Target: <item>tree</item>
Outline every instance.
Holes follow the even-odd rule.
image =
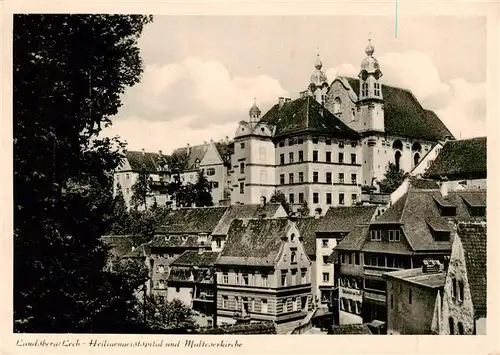
[[[302,203],[300,208],[299,211],[302,216],[309,216],[310,212],[310,210],[308,206],[308,204],[306,200],[305,199]]]
[[[146,321],[148,328],[156,332],[160,332],[161,330],[174,329],[184,330],[193,329],[196,327],[195,322],[193,317],[194,313],[191,309],[178,299],[174,299],[170,302],[165,302],[162,298],[151,296],[145,296]],[[144,305],[142,302],[137,309],[137,313],[141,309],[143,310]]]
[[[285,196],[283,192],[279,190],[275,190],[275,191],[271,197],[270,200],[271,203],[280,203],[283,207],[288,215],[291,211],[291,207],[290,205],[287,201]]]
[[[188,207],[195,203],[196,198],[195,195],[194,185],[190,183],[188,183],[184,185],[180,185],[174,195],[178,206]]]
[[[110,230],[114,234],[128,234],[130,229],[130,225],[131,221],[127,206],[124,198],[122,188],[119,183],[116,190],[116,194],[113,200],[112,222]]]
[[[193,188],[194,190],[194,201],[197,207],[213,206],[213,204],[211,192],[212,188],[211,184],[206,177],[203,171],[201,169],[198,173],[197,180]]]
[[[147,200],[150,195],[151,191],[150,186],[150,175],[145,166],[142,166],[138,173],[138,177],[136,181],[132,187],[132,192],[131,203],[136,210],[143,206],[146,211],[147,209]]]
[[[118,138],[101,138],[98,133],[109,124],[121,105],[120,97],[126,88],[139,82],[143,70],[137,42],[144,26],[153,19],[147,16],[101,15],[15,15],[13,33],[14,228],[14,331],[19,332],[118,332],[130,330],[130,306],[134,300],[133,292],[127,279],[118,274],[104,271],[109,251],[99,238],[109,230],[112,219],[112,174],[123,158],[123,145]]]
[[[384,178],[380,183],[380,191],[383,193],[391,193],[395,191],[403,182],[409,175],[408,173],[404,172],[404,170],[400,169],[393,163],[388,163],[384,177]]]

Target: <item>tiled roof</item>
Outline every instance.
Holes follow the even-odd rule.
[[[156,231],[157,234],[189,234],[206,233],[211,234],[228,208],[227,206],[225,207],[208,207],[186,208],[182,208],[169,211],[162,224]]]
[[[218,258],[219,252],[207,251],[202,252],[191,250],[187,250],[176,259],[171,265],[174,266],[212,266]]]
[[[443,270],[436,272],[423,272],[422,268],[415,268],[411,269],[400,270],[386,273],[385,272],[384,277],[394,278],[417,284],[425,286],[431,288],[441,288],[445,286],[446,272]]]
[[[238,324],[230,325],[223,325],[216,328],[212,328],[199,330],[197,332],[201,334],[224,334],[241,335],[264,334],[277,334],[276,327],[273,322],[263,322],[261,323]]]
[[[137,151],[126,151],[125,155],[133,171],[138,171],[144,166],[149,173],[158,172],[159,168],[158,163],[160,159],[160,154],[156,153]]]
[[[312,132],[320,134],[326,134],[343,137],[359,138],[359,134],[350,128],[337,118],[327,109],[322,107],[315,99],[310,96],[294,100],[286,103],[280,108],[279,104],[274,105],[262,118],[259,122],[264,122],[276,126],[275,136],[279,136],[303,132]]]
[[[277,260],[283,241],[282,239],[288,230],[290,221],[286,218],[262,218],[258,219],[235,219],[230,226],[226,242],[217,264],[236,265],[254,265],[273,266]]]
[[[208,235],[206,241],[200,241],[199,236],[195,235],[180,235],[176,234],[174,235],[157,235],[148,243],[151,248],[209,248],[211,245],[211,237]]]
[[[409,189],[418,189],[422,190],[439,189],[440,187],[437,181],[436,180],[419,178],[411,176],[410,178],[409,176]]]
[[[208,148],[208,144],[203,144],[201,145],[197,145],[193,146],[180,148],[174,150],[173,155],[181,155],[187,156],[187,161],[185,169],[187,170],[191,170],[195,169],[197,159],[200,163],[203,159]]]
[[[315,259],[316,251],[316,232],[319,222],[323,218],[307,217],[299,217],[295,222],[300,234],[305,251],[308,256],[313,256]]]
[[[374,215],[377,208],[377,206],[350,206],[348,207],[330,207],[327,211],[325,215],[320,221],[316,232],[328,233],[335,232],[351,232],[356,225],[369,223]]]
[[[347,325],[333,326],[331,329],[331,334],[336,335],[351,335],[360,334],[371,335],[372,333],[368,326],[365,324],[345,324]]]
[[[458,223],[457,233],[463,246],[467,271],[467,276],[471,292],[471,295],[475,313],[479,316],[486,316],[487,298],[487,229],[486,223]]]
[[[409,137],[432,141],[443,140],[448,136],[453,137],[451,133],[433,111],[424,109],[412,93],[408,90],[382,84],[382,93],[384,100],[384,119],[385,133],[389,135]],[[359,79],[355,78],[345,77],[355,94],[359,94]]]
[[[360,251],[367,237],[369,229],[369,225],[358,225],[343,239],[338,243],[334,250],[341,250]]]
[[[110,252],[113,256],[121,258],[126,254],[130,252],[134,246],[135,241],[135,237],[131,235],[109,235],[107,236],[102,236],[100,240],[110,247]]]
[[[234,142],[218,142],[216,143],[215,144],[216,148],[224,162],[224,163],[228,163],[230,164],[231,159],[231,155],[234,154]]]
[[[146,243],[142,244],[122,257],[124,258],[141,258],[150,256],[151,252],[149,243]]]
[[[182,266],[171,266],[167,281],[172,282],[172,281],[183,282],[189,282],[210,284],[213,283],[213,272],[208,268],[197,268]]]
[[[215,235],[227,235],[231,222],[236,218],[256,218],[265,215],[264,217],[273,217],[281,206],[281,204],[277,203],[267,203],[264,207],[259,204],[231,205],[226,211],[215,228],[212,234]]]
[[[486,178],[487,173],[487,141],[486,137],[480,137],[471,139],[446,142],[440,153],[428,169],[426,173],[429,177],[437,179],[442,177],[446,177],[450,180],[471,179]]]
[[[393,224],[401,225],[404,235],[412,250],[417,251],[438,251],[451,250],[451,241],[435,241],[433,235],[433,231],[452,231],[447,225],[449,220],[461,220],[465,221],[480,220],[484,220],[486,217],[475,217],[471,215],[465,202],[467,199],[476,203],[486,203],[486,190],[450,191],[446,199],[443,198],[439,190],[410,190],[402,197],[381,216],[371,223],[372,226],[388,225]],[[456,215],[451,217],[443,217],[438,206],[444,204],[448,206],[456,206]],[[361,239],[360,235],[354,234],[353,236],[345,238],[345,245],[350,247],[358,245]],[[345,247],[342,241],[337,248],[341,248]]]

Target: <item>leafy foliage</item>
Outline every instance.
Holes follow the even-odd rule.
[[[136,181],[132,187],[132,196],[130,201],[132,205],[136,210],[142,208],[143,206],[146,211],[147,207],[147,202],[148,198],[151,194],[150,183],[150,175],[145,166],[142,166],[138,173],[138,177]]]
[[[309,216],[310,212],[310,210],[308,206],[308,204],[306,200],[304,200],[299,209],[299,212],[301,216],[305,216],[305,217]]]
[[[129,215],[128,210],[124,197],[122,188],[120,184],[118,184],[116,194],[113,200],[112,222],[111,227],[111,231],[113,231],[113,234],[127,234],[127,231],[130,230],[131,220]]]
[[[185,330],[194,329],[196,326],[193,316],[194,314],[191,308],[188,307],[178,299],[174,299],[170,302],[166,302],[157,297],[147,296],[146,299],[146,321],[149,328],[158,331],[169,329],[180,329]],[[144,307],[143,303],[140,307]]]
[[[271,197],[270,200],[271,203],[281,203],[287,214],[290,214],[291,210],[291,206],[290,205],[287,201],[285,196],[283,192],[279,190],[275,190],[275,191]]]
[[[383,193],[391,193],[395,191],[403,182],[409,175],[409,174],[405,172],[401,169],[398,169],[396,165],[392,163],[388,163],[384,177],[384,179],[379,183],[380,187],[380,191]]]
[[[120,96],[126,88],[139,82],[142,68],[137,41],[144,27],[153,18],[144,16],[102,15],[15,15],[13,36],[14,184],[14,326],[15,332],[122,332],[131,330],[131,305],[136,301],[129,280],[118,274],[105,271],[108,250],[99,239],[108,230],[112,220],[112,174],[123,158],[123,146],[117,138],[99,138],[102,128],[111,124],[111,119],[121,105]]]
[[[207,179],[202,169],[198,172],[197,181],[193,187],[194,193],[194,201],[197,207],[213,206],[213,204],[211,192],[212,188],[210,183]]]

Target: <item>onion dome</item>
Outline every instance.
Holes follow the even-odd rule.
[[[372,56],[374,52],[374,48],[372,44],[371,43],[371,39],[369,39],[369,42],[365,49],[365,53],[369,56]]]
[[[373,57],[374,49],[370,39],[369,42],[365,49],[365,52],[368,56],[362,61],[361,66],[360,76],[364,76],[365,77],[369,74],[374,74],[377,79],[382,76],[382,72],[381,72],[379,63],[377,59]],[[366,78],[362,79],[365,80]]]
[[[261,110],[259,108],[256,104],[255,97],[254,99],[254,103],[252,107],[251,107],[249,111],[249,115],[251,119],[257,119],[259,118],[261,114]]]
[[[318,57],[314,65],[314,66],[316,70],[311,74],[310,81],[310,87],[313,85],[317,87],[320,87],[326,84],[327,86],[327,78],[325,74],[321,69],[322,69],[322,63],[320,59],[319,60],[319,55],[318,53]]]

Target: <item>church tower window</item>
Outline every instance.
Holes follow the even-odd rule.
[[[419,161],[420,161],[420,157],[419,153],[415,153],[414,158],[414,166],[418,165]]]
[[[395,156],[395,163],[396,167],[399,171],[400,168],[401,151],[400,153],[400,151],[396,151]]]
[[[335,114],[341,113],[341,99],[338,97],[337,96],[334,100],[333,111],[334,115]]]

